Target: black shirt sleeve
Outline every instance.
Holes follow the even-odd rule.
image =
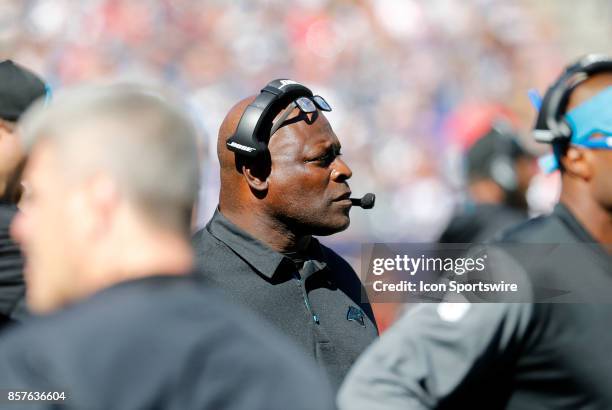
[[[486,400],[482,395],[487,395],[494,399],[503,400],[507,374],[516,358],[521,341],[529,326],[532,304],[505,303],[492,304],[443,303],[419,305],[405,315],[372,346],[368,349],[348,375],[339,393],[338,402],[340,409],[354,410],[367,409],[403,409],[462,408],[473,400]]]

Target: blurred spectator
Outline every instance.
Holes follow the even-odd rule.
[[[469,198],[452,220],[440,239],[441,243],[478,243],[491,239],[497,234],[508,228],[525,220],[528,215],[527,193],[531,180],[537,171],[535,158],[519,144],[518,138],[507,124],[498,122],[481,138],[475,142],[466,155],[468,187],[467,187]]]
[[[46,94],[46,86],[40,78],[28,70],[7,59],[0,63],[0,328],[12,322],[21,320],[27,315],[24,302],[25,286],[23,275],[23,257],[16,243],[10,238],[9,231],[10,225],[17,211],[17,204],[20,199],[22,190],[21,175],[25,161],[25,154],[17,132],[17,121],[29,106],[36,100]]]

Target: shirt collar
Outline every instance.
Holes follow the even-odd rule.
[[[235,253],[262,274],[268,278],[272,278],[277,271],[282,270],[283,267],[290,267],[295,271],[295,265],[290,258],[272,249],[264,243],[253,237],[230,221],[217,209],[206,227],[209,233],[231,248]],[[309,247],[308,254],[312,261],[316,270],[321,270],[326,267],[326,263],[324,255],[319,242],[313,237]]]

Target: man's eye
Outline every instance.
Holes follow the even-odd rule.
[[[316,162],[325,164],[329,164],[334,161],[336,157],[342,155],[340,151],[340,150],[336,151],[329,151],[322,155],[312,159],[307,160],[306,162]]]
[[[327,153],[321,156],[320,156],[308,161],[309,162],[320,162],[325,163],[333,161],[333,160],[335,157],[336,156],[332,153]]]

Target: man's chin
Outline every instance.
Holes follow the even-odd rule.
[[[316,227],[313,231],[312,235],[317,236],[329,236],[343,231],[347,229],[350,225],[350,218],[347,216],[345,221],[339,222],[336,224],[332,224],[321,226]]]

